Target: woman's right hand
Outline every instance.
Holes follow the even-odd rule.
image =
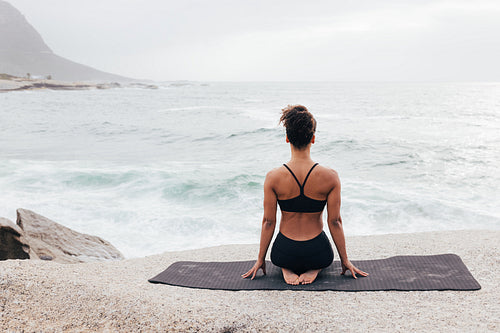
[[[249,271],[244,274],[240,275],[243,277],[241,278],[246,278],[252,275],[251,280],[253,280],[257,273],[259,269],[263,269],[262,270],[265,276],[266,275],[266,271],[265,260],[259,259],[258,259],[254,265]]]
[[[344,275],[347,270],[349,270],[354,278],[357,279],[356,273],[360,275],[365,277],[369,275],[369,274],[357,268],[348,260],[344,261],[346,262],[342,261],[342,270],[341,275]]]

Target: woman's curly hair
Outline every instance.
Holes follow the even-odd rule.
[[[279,122],[282,123],[286,129],[286,134],[291,144],[298,149],[304,149],[311,141],[316,129],[316,121],[311,113],[307,109],[305,106],[299,105],[289,105],[282,110],[282,114]]]

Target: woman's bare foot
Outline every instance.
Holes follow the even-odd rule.
[[[292,285],[298,285],[299,283],[299,276],[292,271],[288,269],[284,268],[282,268],[283,276],[286,283]]]
[[[317,276],[321,270],[322,269],[318,269],[314,270],[311,270],[307,271],[299,276],[299,278],[298,282],[301,284],[309,284],[313,282],[314,282],[317,277]]]

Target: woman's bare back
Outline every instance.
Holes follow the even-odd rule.
[[[298,181],[304,188],[304,195],[309,198],[320,201],[326,201],[329,195],[336,184],[336,173],[331,169],[318,165],[312,170],[304,185],[304,180],[315,163],[311,160],[304,161],[292,161],[286,164],[297,178],[296,182],[291,172],[284,166],[275,169],[270,172],[271,180],[273,184],[273,189],[276,195],[276,200],[286,200],[294,198],[300,195],[300,187],[297,182]],[[307,213],[282,211],[280,226],[280,231],[289,238],[300,241],[311,239],[317,236],[323,229],[322,212]]]

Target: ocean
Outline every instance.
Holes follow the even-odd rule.
[[[267,171],[288,161],[290,152],[284,138],[284,129],[278,125],[281,109],[288,104],[304,104],[314,114],[318,122],[316,141],[312,148],[313,159],[338,171],[342,184],[342,214],[346,236],[462,229],[500,229],[500,83],[369,83],[297,82],[281,83],[163,82],[158,89],[123,88],[103,90],[61,91],[44,90],[0,93],[0,216],[16,221],[16,208],[29,209],[78,231],[99,236],[111,242],[128,257],[137,257],[169,251],[191,249],[224,244],[258,243],[262,216],[262,185]]]

